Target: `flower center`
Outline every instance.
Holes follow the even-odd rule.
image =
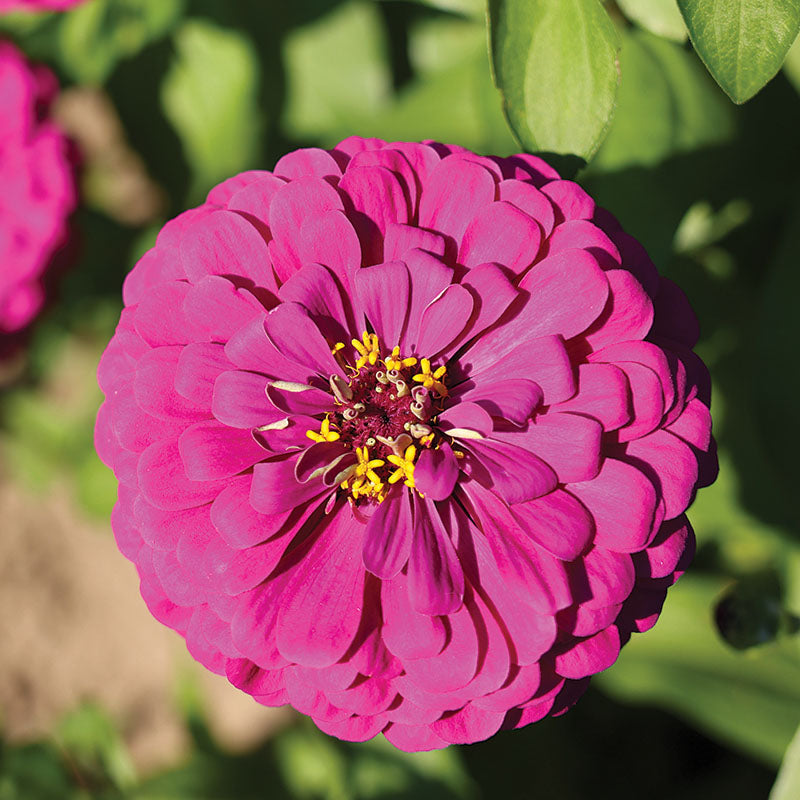
[[[414,489],[414,461],[421,448],[431,447],[437,436],[432,424],[441,407],[441,399],[447,396],[445,365],[434,370],[428,358],[401,357],[398,345],[383,359],[378,335],[365,332],[361,340],[353,339],[352,344],[358,356],[354,365],[342,363],[351,380],[334,375],[329,380],[335,400],[335,408],[323,421],[319,432],[307,430],[307,436],[314,441],[338,441],[354,450],[358,459],[350,475],[341,485],[356,500],[361,497],[382,501],[389,486],[402,480],[407,487]],[[339,358],[346,345],[337,342],[332,350]]]

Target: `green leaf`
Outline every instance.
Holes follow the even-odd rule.
[[[613,124],[592,165],[606,170],[636,165],[653,165],[674,154],[722,142],[730,138],[734,130],[731,107],[724,95],[711,80],[696,57],[677,44],[642,31],[632,30],[622,33],[622,49],[620,59],[622,76]]]
[[[798,728],[787,750],[776,780],[768,800],[796,800],[800,795],[800,728]]]
[[[78,82],[101,83],[111,74],[118,61],[137,53],[147,44],[163,36],[173,28],[182,13],[184,0],[91,0],[65,15],[60,30],[60,47],[63,66]]]
[[[690,575],[683,578],[670,592],[662,615],[655,629],[642,636],[634,636],[615,666],[596,678],[601,687],[620,700],[655,703],[677,713],[710,734],[773,765],[778,765],[800,717],[800,667],[793,647],[786,643],[768,645],[745,654],[735,651],[721,641],[713,628],[710,608],[724,587],[723,579]]]
[[[191,20],[184,23],[175,35],[176,54],[162,85],[161,98],[165,114],[177,132],[194,175],[190,200],[201,200],[206,191],[217,182],[254,165],[261,128],[261,122],[257,100],[259,63],[251,44],[240,34],[220,28],[206,21]]]
[[[790,49],[783,65],[783,70],[786,76],[800,94],[800,37],[798,37]]]
[[[284,61],[286,65],[288,94],[283,123],[289,134],[296,138],[338,137],[354,133],[353,118],[379,116],[390,97],[391,81],[382,21],[374,3],[361,0],[351,0],[316,21],[289,34],[284,41]]]
[[[598,0],[489,0],[490,36],[491,55],[496,84],[501,93],[506,116],[516,136],[527,150],[577,156],[587,160],[593,156],[607,133],[614,111],[619,80],[618,57],[621,41],[615,27]]]
[[[617,0],[619,7],[627,17],[641,27],[655,34],[683,43],[687,37],[686,27],[679,9],[676,0]]]
[[[714,78],[735,103],[740,104],[750,99],[771,80],[780,68],[800,29],[800,4],[795,0],[723,0],[678,0],[693,45]]]

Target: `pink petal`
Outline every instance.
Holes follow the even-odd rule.
[[[135,310],[135,323],[136,331],[142,339],[152,346],[173,345],[182,344],[202,338],[190,323],[183,312],[183,302],[191,287],[188,283],[176,281],[159,285],[149,290]]]
[[[110,430],[113,436],[112,448],[116,451],[120,447],[133,453],[140,453],[152,444],[167,438],[176,439],[190,420],[175,417],[161,418],[149,414],[138,405],[134,393],[129,389],[121,389],[110,395],[107,404],[110,416]],[[119,479],[118,463],[121,455],[115,452],[112,463],[115,473]]]
[[[183,234],[180,245],[180,257],[190,282],[197,283],[208,275],[235,276],[251,280],[254,285],[274,291],[278,289],[272,272],[266,243],[254,226],[240,215],[231,211],[219,210],[191,224]]]
[[[541,681],[541,668],[536,662],[529,665],[513,667],[508,679],[503,687],[485,696],[477,698],[470,704],[476,708],[480,708],[491,711],[505,712],[511,708],[530,699],[536,693]]]
[[[226,675],[231,684],[251,695],[262,695],[271,694],[282,689],[285,683],[284,670],[263,670],[250,660],[245,658],[231,659],[226,664]]]
[[[385,581],[395,577],[407,563],[411,550],[414,528],[409,493],[401,487],[390,492],[386,499],[380,503],[367,524],[364,533],[362,556],[365,569]]]
[[[250,504],[249,498],[252,479],[252,475],[242,475],[228,482],[227,486],[217,495],[211,506],[211,521],[221,537],[230,546],[236,548],[247,548],[266,540],[285,528],[290,529],[299,515],[294,511],[287,511],[272,515],[266,515],[256,512]]]
[[[401,572],[391,579],[382,581],[381,602],[383,614],[382,637],[390,652],[402,660],[435,657],[444,647],[447,637],[446,630],[442,619],[417,612],[410,603],[406,577]]]
[[[549,237],[553,230],[555,219],[552,203],[549,198],[533,185],[519,180],[502,180],[498,187],[499,199],[512,204],[537,222],[541,228],[545,238]]]
[[[274,264],[278,277],[282,282],[303,265],[297,247],[297,231],[301,230],[307,219],[319,217],[328,211],[343,210],[342,202],[336,190],[323,179],[312,177],[295,179],[279,189],[275,194],[269,207],[269,226],[274,239],[270,246],[270,253],[274,252],[272,245],[277,243],[278,248],[285,258],[282,262]]]
[[[652,483],[636,468],[619,460],[606,458],[597,477],[590,481],[570,484],[570,490],[590,512],[595,524],[595,545],[619,552],[633,552],[644,549],[652,538],[657,499],[657,495]]]
[[[602,427],[597,421],[581,415],[551,412],[538,415],[535,421],[528,425],[526,431],[496,434],[497,438],[524,447],[542,458],[556,473],[561,483],[589,480],[598,474],[600,468]]]
[[[464,593],[464,576],[448,533],[433,503],[415,498],[414,511],[414,536],[408,566],[408,589],[412,606],[420,613],[432,615],[450,614],[461,606]]]
[[[405,254],[405,261],[411,278],[407,328],[401,344],[404,352],[420,352],[417,343],[420,337],[420,323],[423,312],[453,281],[453,269],[434,255],[419,249],[412,249]]]
[[[435,501],[445,500],[452,493],[457,480],[459,471],[458,462],[449,444],[445,441],[437,449],[427,449],[423,450],[417,461],[414,473],[416,487],[426,497]]]
[[[386,739],[399,750],[410,753],[430,751],[447,747],[450,743],[439,737],[426,725],[407,725],[399,723],[392,723],[383,732]]]
[[[546,257],[527,273],[520,283],[520,288],[530,293],[530,298],[522,310],[508,325],[518,329],[524,325],[525,339],[559,333],[565,340],[583,332],[594,322],[604,309],[609,291],[608,281],[593,256],[582,250],[570,250]]]
[[[549,181],[561,179],[558,172],[554,169],[542,158],[524,153],[497,160],[500,165],[505,178],[512,178],[522,181],[530,181],[533,185],[540,187]]]
[[[587,251],[597,259],[599,264],[606,270],[612,270],[620,267],[622,260],[619,251],[605,231],[587,220],[572,220],[556,227],[548,242],[548,254],[553,255],[566,249],[582,249]]]
[[[186,281],[186,276],[177,253],[177,248],[165,245],[149,249],[137,262],[136,269],[126,275],[123,285],[123,300],[126,307],[133,306],[141,302],[154,287],[163,282]]]
[[[444,238],[435,232],[422,229],[415,226],[396,223],[389,223],[386,228],[384,239],[384,261],[401,260],[405,261],[409,250],[418,249],[442,258],[445,254],[446,243]]]
[[[582,187],[572,181],[564,180],[554,180],[541,187],[542,192],[550,198],[557,210],[557,222],[561,222],[576,219],[591,219],[595,211],[595,203]]]
[[[212,400],[214,383],[216,379],[222,372],[230,369],[232,365],[225,355],[223,346],[219,344],[200,342],[196,342],[188,345],[181,350],[177,363],[174,383],[177,392],[184,397],[204,407],[210,407]]]
[[[487,739],[496,733],[500,728],[506,712],[489,711],[470,704],[459,710],[447,713],[439,720],[431,725],[432,730],[444,740],[454,744],[468,744]]]
[[[142,410],[161,419],[169,420],[175,418],[193,421],[208,417],[208,412],[197,403],[178,394],[175,388],[175,379],[181,348],[177,346],[155,348],[144,355],[138,363],[134,387],[136,401]]]
[[[345,377],[341,367],[331,354],[331,349],[305,309],[297,303],[283,303],[271,311],[266,320],[265,326],[268,337],[280,354],[311,371],[310,377],[318,373],[326,378],[334,374]]]
[[[614,625],[593,636],[580,641],[565,652],[557,656],[555,660],[556,671],[567,678],[578,679],[601,672],[611,666],[616,660],[619,654],[620,646],[619,631]]]
[[[293,151],[280,158],[276,164],[274,170],[275,175],[288,179],[296,179],[309,176],[323,178],[329,176],[337,178],[342,174],[338,164],[328,152],[318,148],[308,147]]]
[[[402,262],[393,262],[361,269],[354,273],[353,282],[361,306],[383,345],[390,349],[399,343],[406,317],[409,293],[409,276],[408,271]]]
[[[300,384],[291,384],[292,389],[283,388],[280,383],[271,382],[266,384],[266,397],[273,406],[285,415],[307,415],[311,416],[333,410],[334,402],[332,395],[314,387]]]
[[[468,162],[456,157],[446,157],[433,168],[424,187],[420,202],[419,217],[420,227],[433,229],[453,238],[459,244],[469,223],[476,214],[495,200],[496,192],[496,182],[492,172],[477,164]]]
[[[439,296],[424,309],[420,319],[417,352],[431,357],[446,349],[451,342],[456,339],[468,322],[473,310],[473,299],[468,290],[457,284],[452,284]]]
[[[582,567],[588,582],[588,598],[581,598],[583,604],[590,608],[613,606],[624,602],[634,587],[636,576],[631,556],[626,553],[617,553],[595,546],[582,560]]]
[[[187,319],[201,335],[199,338],[220,342],[225,342],[242,327],[255,318],[263,315],[263,307],[252,294],[242,289],[238,289],[227,279],[217,276],[204,277],[189,290],[184,301],[184,312]]]
[[[282,301],[299,303],[308,310],[314,321],[326,337],[335,341],[346,341],[349,325],[339,285],[329,270],[319,264],[308,264],[295,273],[284,283],[279,292],[279,296]]]
[[[671,280],[661,277],[658,287],[658,292],[654,298],[655,314],[655,319],[652,331],[653,335],[677,341],[691,348],[695,346],[700,334],[699,323],[683,290]]]
[[[343,721],[330,722],[314,718],[314,722],[321,731],[342,740],[352,742],[363,742],[373,738],[386,727],[386,719],[381,715],[370,717],[353,716]]]
[[[438,415],[439,427],[445,431],[451,431],[455,429],[464,429],[474,431],[486,437],[493,431],[493,422],[488,412],[481,405],[471,402],[459,401]]]
[[[459,391],[465,384],[450,394],[458,397],[464,401],[476,404],[493,416],[500,417],[520,426],[524,426],[542,402],[543,394],[539,385],[530,380],[520,379],[509,379],[495,386],[482,383],[474,388],[468,389],[463,392]]]
[[[344,690],[326,692],[327,696],[333,705],[359,715],[366,716],[374,716],[387,710],[397,695],[391,682],[381,678],[371,677],[358,679],[354,685]]]
[[[271,202],[275,194],[287,182],[276,176],[266,173],[258,179],[237,190],[231,197],[227,205],[228,210],[240,213],[263,235],[269,235],[267,224]]]
[[[322,479],[325,485],[331,485],[330,480],[326,480],[325,472],[330,466],[339,471],[339,464],[343,467],[353,467],[357,460],[354,453],[340,442],[333,442],[321,441],[313,444],[301,452],[295,464],[294,473],[296,480],[300,483]],[[340,484],[341,480],[335,482]]]
[[[383,147],[387,144],[384,140],[376,138],[367,138],[353,135],[346,138],[336,145],[334,153],[338,152],[346,155],[350,157],[361,151],[379,149]]]
[[[711,432],[712,428],[710,410],[699,398],[694,397],[685,407],[680,415],[667,429],[672,433],[700,450],[705,451],[709,449],[711,442]]]
[[[610,288],[609,300],[603,314],[598,318],[585,335],[586,340],[593,349],[599,349],[619,341],[643,339],[650,330],[653,320],[653,304],[639,282],[627,270],[613,269],[606,272]]]
[[[201,481],[214,480],[233,477],[269,455],[253,438],[250,431],[229,427],[215,420],[204,420],[189,426],[178,439],[178,446],[187,476],[190,480]]]
[[[472,220],[466,230],[462,240],[458,259],[460,263],[469,268],[490,262],[501,264],[515,274],[520,274],[534,262],[539,251],[542,236],[541,230],[536,222],[515,206],[505,202],[495,202],[479,212]]]
[[[385,148],[380,150],[361,151],[352,158],[347,167],[347,173],[361,167],[381,167],[387,169],[400,181],[407,204],[410,220],[415,218],[419,192],[419,183],[416,173],[408,160],[402,152],[394,149]],[[388,260],[384,255],[384,260]]]
[[[238,174],[222,182],[210,190],[207,196],[206,203],[214,205],[219,205],[223,206],[230,202],[231,198],[244,188],[250,185],[266,178],[271,177],[269,171],[259,170],[250,170]]]
[[[292,578],[286,588],[283,601],[278,613],[277,632],[278,647],[282,655],[289,660],[306,666],[319,668],[336,663],[347,651],[358,629],[361,620],[365,574],[361,558],[360,543],[362,528],[353,518],[349,507],[345,503],[328,521],[328,525],[296,568]]]
[[[453,691],[466,686],[473,678],[478,668],[480,656],[478,635],[474,623],[467,607],[462,605],[460,609],[447,617],[450,634],[447,644],[439,654],[430,658],[404,659],[403,664],[407,677],[395,681],[401,688],[401,694],[408,695],[409,688],[413,693],[413,685],[423,691],[435,694]]]
[[[493,439],[475,440],[471,439],[464,442],[464,447],[471,451],[479,463],[480,468],[474,475],[483,483],[487,482],[509,503],[519,503],[539,497],[552,491],[558,482],[555,472],[542,460],[527,450],[503,441]]]
[[[267,400],[266,389],[269,380],[262,375],[236,370],[229,370],[220,374],[214,385],[212,403],[213,414],[220,422],[235,428],[250,429],[274,422],[286,416],[284,412],[278,410]]]
[[[360,240],[365,265],[380,263],[384,260],[382,241],[388,223],[409,223],[409,206],[403,187],[395,174],[387,169],[379,166],[363,167],[352,167],[352,161],[339,183],[339,187],[349,201],[347,213]]]
[[[226,486],[225,481],[191,481],[185,474],[177,443],[171,439],[152,444],[141,456],[138,463],[138,477],[139,485],[146,499],[155,507],[165,510],[176,510],[195,507],[211,501]]]
[[[519,292],[499,265],[491,263],[485,263],[472,268],[461,281],[461,285],[468,290],[473,297],[473,311],[469,326],[462,334],[461,342],[482,332],[495,323],[518,296]]]
[[[350,291],[352,287],[351,278],[352,272],[360,267],[362,263],[361,245],[355,230],[343,211],[337,209],[325,212],[317,216],[310,216],[306,218],[300,230],[300,234],[297,241],[298,255],[301,264],[319,263],[328,267],[339,277],[346,291]]]
[[[634,559],[638,573],[647,577],[655,579],[666,577],[674,572],[685,552],[694,546],[694,533],[685,515],[681,515],[662,524],[661,528],[650,546],[642,552],[636,554]]]
[[[593,531],[592,518],[583,506],[567,492],[559,489],[549,494],[528,502],[515,505],[510,509],[521,530],[528,534],[539,544],[558,558],[568,562],[578,557],[586,548],[592,536]]]
[[[320,481],[311,481],[307,483],[299,483],[295,477],[295,467],[297,456],[293,454],[290,458],[278,458],[255,465],[250,495],[250,503],[256,511],[270,516],[294,509],[331,491]]]
[[[616,366],[608,364],[590,364],[578,365],[578,392],[571,398],[553,406],[553,411],[568,411],[591,417],[598,420],[606,431],[615,430],[628,422],[631,418],[628,381],[624,372]]]
[[[665,511],[667,520],[675,517],[685,511],[691,501],[698,478],[697,460],[691,448],[679,438],[664,430],[658,430],[644,437],[628,443],[626,447],[625,460],[633,464],[649,477],[660,491],[666,506]]]

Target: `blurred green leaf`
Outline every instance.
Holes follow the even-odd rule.
[[[734,130],[730,105],[705,72],[698,60],[680,46],[646,32],[631,30],[622,33],[622,49],[620,59],[622,76],[614,119],[607,137],[596,157],[592,167],[614,169],[635,165],[652,165],[675,153],[721,142],[730,138]]]
[[[412,25],[409,33],[408,50],[411,65],[418,80],[423,80],[466,61],[482,57],[486,66],[486,35],[485,24],[471,20],[442,15],[422,18]]]
[[[779,466],[783,485],[787,491],[792,491],[800,477],[800,468],[796,456],[800,443],[800,428],[797,424],[797,399],[800,394],[800,372],[793,366],[796,362],[796,347],[800,332],[797,311],[797,299],[800,294],[800,271],[797,267],[797,258],[800,251],[800,206],[786,225],[786,234],[773,263],[769,268],[761,297],[759,321],[756,332],[759,355],[756,370],[756,383],[759,387],[756,397],[758,411],[756,423],[772,460]]]
[[[320,734],[309,726],[301,726],[286,731],[278,737],[275,743],[278,767],[287,786],[293,795],[302,800],[306,798],[326,798],[330,800],[347,800],[355,796],[347,784],[347,772],[344,754],[336,745],[333,740]]]
[[[800,667],[793,648],[784,643],[771,645],[744,654],[735,651],[722,642],[714,630],[709,609],[725,585],[722,579],[690,575],[683,578],[670,592],[662,615],[655,629],[642,636],[634,635],[615,666],[597,678],[598,684],[618,700],[654,703],[677,713],[708,733],[773,765],[778,765],[800,717]]]
[[[800,4],[795,0],[773,0],[768,3],[757,0],[678,0],[693,45],[715,79],[734,102],[741,104],[753,97],[779,70],[800,29]]]
[[[800,93],[800,35],[790,49],[783,65],[783,70],[786,76]]]
[[[167,34],[175,25],[183,10],[184,0],[90,0],[64,16],[60,29],[61,60],[68,73],[80,82],[103,83],[119,61],[138,52],[147,44]]]
[[[259,64],[254,48],[243,35],[201,20],[187,20],[175,34],[176,54],[162,85],[161,96],[164,111],[180,138],[188,161],[193,171],[193,184],[190,200],[196,202],[202,200],[205,193],[216,183],[254,165],[261,131],[261,119],[257,100]]]
[[[111,786],[120,789],[132,786],[136,777],[131,759],[113,722],[105,712],[95,705],[87,704],[63,718],[56,731],[55,738],[68,756],[73,768],[79,771],[84,781],[96,786]]]
[[[798,728],[786,752],[776,781],[768,800],[796,800],[800,795],[800,728]]]
[[[618,59],[620,44],[618,32],[598,0],[489,0],[491,54],[495,78],[510,125],[526,150],[578,156],[587,160],[592,157],[606,135],[614,113],[619,77]]]
[[[361,0],[350,0],[318,20],[289,34],[284,41],[284,57],[287,74],[288,101],[284,116],[284,125],[290,134],[299,138],[326,137],[326,141],[356,133],[353,119],[378,117],[390,97],[391,77],[388,66],[386,46],[380,15],[374,3]]]
[[[416,0],[414,1],[440,10],[471,17],[478,19],[483,19],[485,15],[485,0]]]
[[[66,769],[58,752],[51,745],[38,743],[17,747],[3,746],[0,750],[0,800],[71,800],[78,797],[72,778]]]
[[[617,0],[619,7],[630,20],[654,34],[680,42],[684,42],[687,37],[687,31],[679,8],[675,0]]]

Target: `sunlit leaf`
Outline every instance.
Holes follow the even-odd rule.
[[[391,78],[386,57],[386,45],[380,16],[374,3],[361,0],[351,0],[313,23],[288,34],[284,44],[284,57],[287,73],[288,101],[284,116],[284,124],[290,134],[299,137],[341,136],[359,132],[353,126],[353,118],[370,118],[380,114],[390,96]]]
[[[775,783],[769,796],[769,800],[796,800],[800,795],[800,729],[799,727],[787,750]]]
[[[606,169],[626,166],[655,164],[674,154],[721,142],[730,138],[734,130],[731,105],[706,73],[699,61],[681,46],[645,32],[633,30],[622,33],[621,69],[622,76],[614,119],[607,137],[596,157],[594,165]]]
[[[744,103],[759,91],[779,70],[800,29],[800,4],[795,0],[776,0],[766,3],[761,0],[678,0],[693,45],[715,79],[735,103]]]
[[[620,45],[618,32],[598,0],[489,0],[490,42],[495,79],[509,123],[522,144],[528,150],[591,158],[605,137],[613,115],[619,79],[618,56]]]
[[[184,23],[175,35],[176,56],[162,85],[162,101],[165,113],[177,132],[194,175],[193,199],[199,199],[214,184],[254,164],[261,127],[257,98],[259,63],[252,46],[241,34],[220,28],[206,21],[190,20]]]
[[[800,718],[800,666],[791,647],[784,644],[767,646],[744,654],[734,650],[722,641],[714,630],[710,608],[725,586],[723,579],[687,575],[672,589],[663,613],[655,629],[642,636],[635,636],[623,651],[617,664],[597,678],[599,685],[619,700],[654,703],[675,712],[709,734],[747,752],[771,765],[778,764]]]
[[[800,35],[790,49],[783,65],[783,70],[788,79],[790,80],[800,94]]]
[[[680,42],[686,41],[687,31],[676,0],[617,0],[618,5],[628,18],[643,28],[655,34]]]
[[[182,13],[184,0],[92,0],[74,9],[64,17],[60,30],[61,57],[66,69],[80,82],[101,83],[108,77],[119,60],[132,56],[150,42],[166,34],[175,24]]]

